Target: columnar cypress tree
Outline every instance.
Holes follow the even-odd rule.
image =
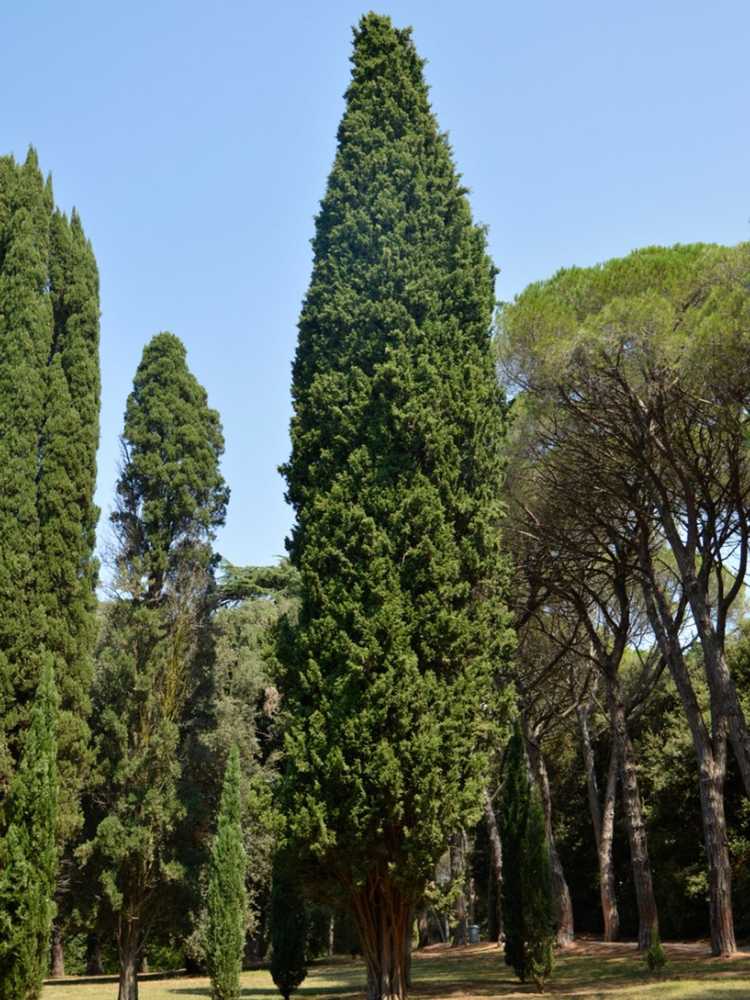
[[[52,658],[48,653],[43,659],[42,672],[20,761],[14,775],[6,805],[7,826],[0,847],[0,1000],[34,1000],[39,996],[48,961],[48,941],[54,906],[52,899],[57,871],[56,825],[57,821],[56,719],[57,713],[57,696],[53,679]]]
[[[542,806],[536,789],[531,785],[522,734],[518,725],[509,743],[505,758],[501,826],[503,857],[503,920],[505,935],[505,960],[524,983],[529,979],[542,986],[551,971],[554,934],[552,915],[552,899],[550,861]]]
[[[407,925],[449,833],[475,818],[481,801],[481,777],[485,764],[479,741],[479,718],[507,640],[498,534],[503,408],[489,352],[494,269],[486,253],[484,231],[472,223],[468,202],[430,108],[422,67],[408,30],[396,30],[387,18],[369,13],[355,32],[352,77],[335,160],[316,225],[312,281],[302,311],[293,375],[292,455],[284,471],[296,521],[288,551],[301,574],[302,602],[298,628],[281,630],[280,655],[286,670],[283,682],[290,723],[287,735],[286,793],[292,834],[317,866],[312,878],[344,888],[361,937],[373,996],[402,995],[405,989]]]
[[[233,745],[227,764],[218,818],[218,827],[212,848],[208,879],[207,902],[208,919],[206,953],[214,1000],[236,1000],[240,995],[240,977],[247,919],[246,867],[247,861],[242,832],[240,790],[240,763],[238,747]]]
[[[287,1000],[296,991],[307,975],[307,938],[309,926],[308,914],[300,882],[300,873],[290,852],[282,849],[274,856],[271,902],[271,958],[270,969],[273,980],[282,996]]]
[[[186,811],[180,795],[185,718],[196,691],[196,659],[205,632],[215,561],[212,544],[216,529],[224,521],[228,492],[218,467],[224,441],[218,413],[208,407],[206,392],[187,367],[185,348],[176,336],[161,332],[146,346],[127,404],[123,437],[123,463],[117,487],[118,503],[112,516],[117,538],[117,598],[109,608],[94,685],[101,784],[96,797],[98,810],[96,835],[85,849],[99,870],[103,892],[114,915],[120,959],[119,1000],[138,1000],[137,968],[151,927],[170,913],[168,890],[184,876],[176,856],[175,829]]]
[[[98,345],[98,279],[94,258],[75,211],[70,220],[54,209],[51,184],[43,180],[33,149],[20,167],[10,157],[0,158],[0,841],[6,826],[2,792],[8,790],[22,753],[45,650],[51,652],[61,707],[58,716],[59,803],[57,840],[62,847],[80,825],[79,793],[89,764],[87,719],[94,629],[96,563],[93,557],[97,511],[93,502],[98,434],[99,388]]]

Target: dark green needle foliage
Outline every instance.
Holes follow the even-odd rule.
[[[57,777],[56,756],[57,693],[55,689],[51,656],[46,654],[20,761],[13,778],[6,806],[7,827],[0,848],[0,1000],[35,1000],[41,993],[42,981],[47,972],[49,934],[54,911],[53,896],[57,871],[56,827],[57,823]]]
[[[241,819],[240,785],[241,781],[239,752],[236,744],[231,750],[226,769],[218,818],[218,826],[212,849],[208,875],[206,955],[214,1000],[236,1000],[240,995],[240,976],[247,921],[247,894],[245,885],[247,860],[244,846]]]
[[[160,333],[146,346],[127,404],[122,442],[123,463],[117,487],[117,507],[112,517],[117,537],[117,597],[107,609],[94,686],[100,778],[92,820],[96,833],[81,852],[97,873],[114,922],[120,958],[120,1000],[137,1000],[136,972],[149,932],[175,919],[173,890],[185,880],[175,841],[178,824],[185,816],[184,786],[189,757],[187,734],[204,695],[205,667],[202,645],[208,630],[215,559],[212,544],[216,527],[223,523],[228,493],[218,468],[224,442],[218,413],[208,407],[205,391],[188,369],[184,346],[174,334]]]
[[[549,849],[547,842],[543,812],[537,790],[531,785],[522,734],[518,725],[510,740],[505,758],[501,823],[501,833],[503,852],[503,919],[505,935],[505,960],[523,982],[531,980],[541,989],[552,970],[552,953],[554,937]]]
[[[293,834],[318,862],[319,880],[347,886],[376,988],[402,990],[404,948],[385,939],[406,940],[405,925],[449,833],[475,817],[485,762],[480,737],[493,671],[502,660],[509,637],[501,598],[504,564],[498,541],[503,405],[489,353],[494,274],[481,228],[474,225],[445,134],[440,134],[429,104],[423,69],[408,30],[396,30],[387,18],[368,13],[355,31],[352,75],[335,160],[315,227],[313,275],[301,315],[293,376],[292,455],[284,470],[296,520],[288,551],[301,576],[300,627],[282,632],[283,687],[289,714],[286,787]],[[396,965],[383,968],[384,954],[396,955]]]
[[[0,157],[0,846],[9,829],[8,794],[31,732],[30,719],[43,665],[50,654],[60,703],[57,719],[58,790],[57,835],[60,848],[68,844],[81,824],[80,791],[90,772],[88,716],[95,623],[95,589],[97,566],[93,553],[98,512],[93,502],[99,417],[98,278],[93,254],[75,211],[70,219],[54,208],[51,184],[41,173],[33,149],[20,166],[10,157]]]
[[[271,903],[271,960],[270,969],[273,980],[284,999],[289,1000],[290,995],[296,991],[307,975],[307,959],[306,952],[308,929],[308,915],[294,858],[288,850],[281,850],[274,857]]]

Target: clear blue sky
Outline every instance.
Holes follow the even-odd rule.
[[[169,0],[128,3],[7,0],[0,4],[0,150],[23,158],[29,142],[38,148],[43,169],[52,172],[57,201],[65,210],[77,205],[95,249],[101,273],[103,404],[98,494],[104,528],[110,508],[125,399],[144,343],[157,331],[169,328],[186,342],[190,365],[222,416],[227,440],[223,470],[232,490],[229,518],[218,548],[235,563],[266,563],[281,553],[291,519],[276,466],[287,457],[290,371],[299,307],[308,281],[313,218],[330,169],[349,71],[351,27],[367,7],[345,0],[276,3]],[[637,0],[616,4],[580,0],[512,3],[415,0],[379,7],[399,26],[412,25],[417,48],[426,59],[434,110],[451,139],[478,220],[489,226],[491,252],[501,270],[496,293],[504,300],[565,264],[590,264],[646,244],[697,241],[736,242],[750,238],[750,3],[746,0]]]

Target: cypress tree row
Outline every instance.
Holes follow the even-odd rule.
[[[306,871],[322,893],[342,889],[359,930],[373,997],[405,995],[412,914],[450,833],[477,818],[485,760],[480,744],[484,708],[509,637],[502,599],[504,564],[498,541],[503,406],[489,352],[494,270],[453,165],[450,147],[431,113],[422,65],[407,30],[396,30],[387,18],[369,13],[355,30],[352,76],[334,164],[316,224],[312,278],[300,319],[293,378],[292,456],[283,471],[297,519],[289,546],[291,560],[301,573],[302,600],[298,627],[281,629],[279,645],[287,710],[285,794],[292,836],[306,853]]]
[[[505,936],[505,960],[524,983],[530,979],[541,988],[552,970],[552,951],[554,938],[550,860],[543,811],[537,791],[531,785],[523,740],[518,724],[509,743],[505,758],[501,826],[503,857],[503,921]]]
[[[237,1000],[240,995],[240,978],[247,920],[247,895],[245,882],[247,861],[241,825],[240,776],[240,763],[238,746],[233,745],[227,764],[218,818],[218,827],[212,849],[209,870],[207,897],[208,916],[206,953],[214,1000]]]
[[[54,208],[51,183],[44,181],[33,149],[21,166],[10,157],[0,158],[0,847],[9,823],[5,798],[23,754],[42,666],[50,653],[60,699],[57,727],[59,777],[58,844],[62,848],[81,825],[79,794],[90,764],[88,723],[97,567],[93,555],[97,510],[94,504],[99,403],[98,321],[98,277],[93,255],[75,211],[70,220]]]

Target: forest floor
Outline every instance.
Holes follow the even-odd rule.
[[[633,943],[608,944],[584,939],[556,956],[555,970],[544,994],[557,998],[585,998],[589,1000],[716,1000],[750,1000],[750,949],[728,960],[710,958],[707,942],[665,943],[669,962],[661,978],[650,977]],[[532,986],[521,986],[503,962],[502,953],[492,943],[456,948],[439,945],[414,953],[412,996],[417,1000],[461,1000],[465,998],[519,998],[538,995]],[[339,1000],[361,1000],[365,978],[363,961],[338,958],[314,963],[298,994],[301,1000],[330,997]],[[182,976],[165,979],[141,978],[140,1000],[202,1000],[211,996],[208,979]],[[71,978],[46,984],[41,1000],[113,1000],[117,995],[117,985],[111,976],[94,981]],[[279,998],[268,971],[251,971],[242,975],[242,997]]]

